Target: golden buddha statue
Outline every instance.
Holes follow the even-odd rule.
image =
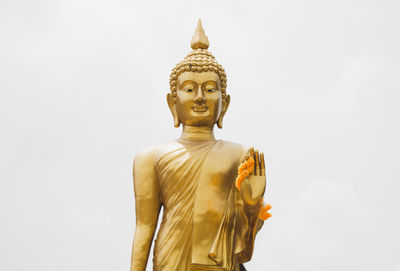
[[[200,20],[191,42],[192,52],[172,70],[170,81],[170,92],[167,96],[167,102],[173,116],[175,127],[183,126],[182,136],[174,141],[149,148],[139,153],[135,158],[133,169],[136,215],[136,226],[132,251],[131,271],[145,271],[161,208],[163,208],[162,222],[155,241],[153,265],[153,271],[192,271],[219,270],[230,271],[245,270],[243,264],[251,259],[256,234],[270,214],[266,211],[271,207],[261,205],[266,183],[264,158],[262,153],[235,143],[215,139],[212,131],[216,123],[220,129],[230,101],[230,96],[226,94],[226,73],[208,50],[209,44]]]

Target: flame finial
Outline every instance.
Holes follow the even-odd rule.
[[[201,22],[201,19],[199,18],[197,26],[194,34],[191,41],[191,47],[193,50],[198,49],[208,49],[209,45],[208,37],[206,35]]]

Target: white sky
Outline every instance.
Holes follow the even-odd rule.
[[[400,143],[399,110],[400,90],[400,2],[395,0],[279,1],[167,1],[81,0],[25,1],[0,0],[0,271],[129,270],[131,247],[134,229],[134,211],[131,169],[134,155],[147,146],[177,138],[181,130],[175,129],[165,99],[170,71],[190,50],[189,44],[199,16],[210,41],[210,50],[228,73],[228,91],[232,99],[222,130],[217,132],[218,138],[255,146],[266,153],[268,172],[267,201],[272,203],[272,216],[258,236],[252,262],[247,265],[249,270],[295,271],[400,271],[400,265]]]

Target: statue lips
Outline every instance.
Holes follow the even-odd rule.
[[[204,105],[205,106],[192,106],[192,110],[195,112],[206,112],[208,109],[208,107]]]

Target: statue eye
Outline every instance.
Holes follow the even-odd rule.
[[[186,92],[190,92],[190,93],[195,91],[195,86],[192,84],[186,84],[183,88],[184,91]]]
[[[216,91],[217,89],[213,86],[211,86],[207,88],[204,90],[208,93],[212,93]]]
[[[212,93],[218,90],[216,85],[211,83],[208,83],[204,85],[204,91],[208,93]]]

